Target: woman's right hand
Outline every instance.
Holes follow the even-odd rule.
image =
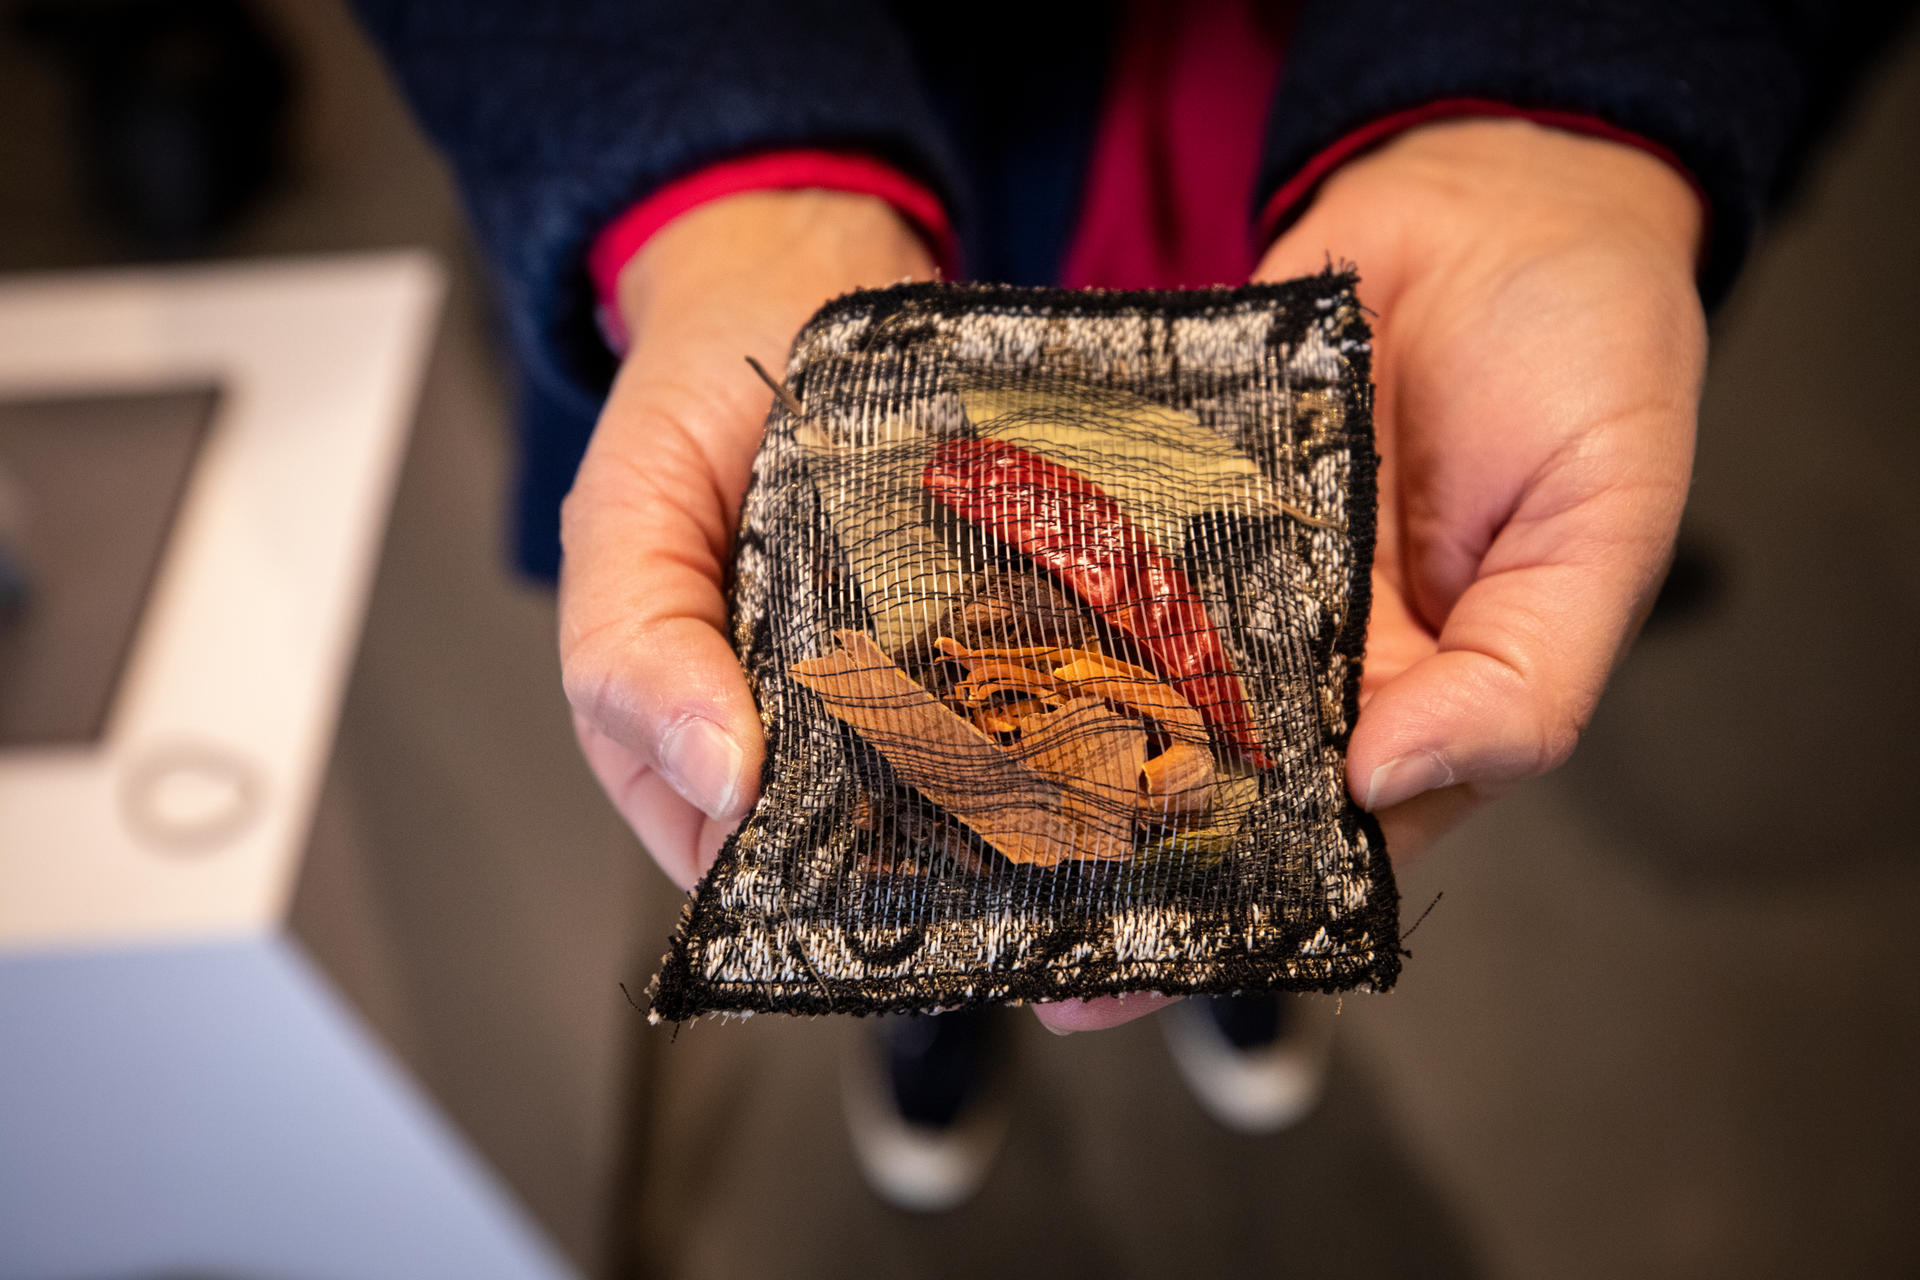
[[[723,585],[739,511],[772,397],[742,357],[781,371],[796,331],[822,303],[849,290],[932,276],[933,260],[917,232],[885,203],[870,197],[809,189],[723,197],[679,217],[651,238],[620,275],[618,305],[632,341],[563,510],[559,642],[563,682],[585,758],[613,803],[667,875],[690,890],[757,797],[764,743],[759,717],[729,640]]]

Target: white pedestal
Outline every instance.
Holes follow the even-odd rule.
[[[421,254],[396,253],[319,260],[0,281],[0,396],[51,395],[212,382],[221,393],[97,742],[0,751],[0,1278],[139,1275],[181,1270],[301,1277],[562,1277],[569,1268],[309,959],[286,923],[442,291],[440,271]]]

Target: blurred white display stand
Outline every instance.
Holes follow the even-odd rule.
[[[285,925],[440,304],[441,272],[424,255],[397,253],[303,261],[0,281],[0,398],[53,397],[202,384],[218,394],[95,740],[0,747],[0,1279],[193,1275],[301,1278],[560,1277],[572,1272],[310,959]]]

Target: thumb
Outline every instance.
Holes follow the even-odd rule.
[[[751,809],[764,754],[763,731],[743,673],[726,638],[728,610],[723,591],[732,535],[772,397],[741,356],[781,369],[795,332],[822,301],[851,287],[928,273],[932,263],[916,231],[879,199],[835,192],[750,192],[709,202],[661,229],[621,275],[621,305],[635,344],[621,368],[563,511],[560,643],[565,692],[585,727],[624,749],[702,813],[722,821]]]
[[[1468,584],[1448,609],[1432,652],[1376,688],[1361,712],[1349,749],[1349,788],[1356,801],[1375,813],[1439,788],[1463,785],[1483,791],[1545,772],[1566,761],[1592,714],[1606,681],[1643,620],[1669,558],[1684,492],[1684,464],[1674,485],[1618,484],[1575,498],[1550,474],[1527,495],[1490,545]]]
[[[742,671],[726,638],[727,610],[723,585],[734,519],[769,398],[737,356],[688,378],[660,375],[658,362],[638,348],[623,368],[563,510],[559,643],[566,696],[585,724],[629,751],[697,809],[715,819],[735,818],[752,806],[763,750],[761,726]]]

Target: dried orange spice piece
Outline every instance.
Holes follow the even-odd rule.
[[[1151,717],[1175,740],[1205,748],[1212,740],[1201,714],[1185,698],[1151,671],[1118,659],[1095,654],[1083,656],[1052,670],[1054,679],[1072,684],[1076,689]]]

